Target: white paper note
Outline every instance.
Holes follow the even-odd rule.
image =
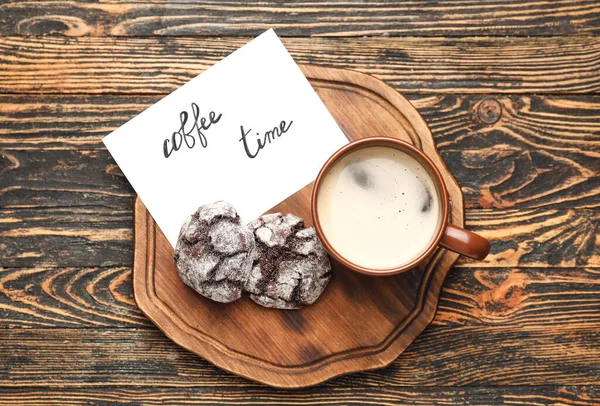
[[[312,181],[328,157],[348,141],[273,30],[269,30],[230,55],[105,137],[103,141],[127,178],[171,244],[175,245],[181,225],[200,205],[224,200],[234,205],[244,222],[249,222]]]

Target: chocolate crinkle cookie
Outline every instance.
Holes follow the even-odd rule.
[[[202,206],[186,220],[181,229],[175,249],[175,260],[179,275],[183,282],[202,295],[215,301],[226,303],[234,301],[241,297],[244,285],[251,271],[255,244],[252,232],[244,225],[240,223],[240,219],[234,207],[228,203],[222,201]]]
[[[314,228],[304,228],[304,223],[302,219],[293,215],[277,213],[262,216],[247,225],[254,234],[256,245],[252,270],[245,286],[245,290],[251,294],[251,299],[262,306],[281,309],[297,309],[313,303],[322,293],[329,281],[331,273],[331,265],[326,251],[317,236]]]

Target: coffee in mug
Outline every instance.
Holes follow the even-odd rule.
[[[450,214],[451,204],[446,182],[452,182],[451,177],[445,178],[432,161],[422,150],[402,140],[388,137],[370,137],[354,141],[337,150],[324,164],[315,180],[311,196],[311,210],[313,223],[318,236],[333,259],[346,268],[369,275],[386,276],[401,273],[421,264],[439,247],[479,260],[485,259],[490,250],[490,243],[486,238],[453,224]]]
[[[383,146],[372,146],[353,150],[336,161],[323,178],[318,193],[317,209],[322,231],[332,247],[343,257],[355,264],[369,269],[382,270],[400,267],[419,256],[436,236],[442,224],[440,196],[431,176],[423,165],[410,155],[399,149]]]

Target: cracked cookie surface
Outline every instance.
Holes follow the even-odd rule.
[[[304,221],[295,215],[277,213],[262,216],[252,222],[248,225],[255,238],[255,248],[252,269],[244,289],[251,294],[251,299],[262,306],[281,309],[297,309],[313,303],[321,294],[329,282],[331,271],[331,266],[327,252],[316,235],[314,228],[304,228]]]
[[[202,295],[217,302],[227,303],[238,299],[242,296],[243,287],[249,276],[252,266],[255,243],[253,234],[246,226],[240,223],[240,219],[234,207],[228,203],[222,201],[211,204],[203,205],[185,221],[181,229],[176,246],[174,259],[177,266],[178,274],[184,283]]]

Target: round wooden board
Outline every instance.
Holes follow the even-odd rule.
[[[402,274],[388,277],[374,277],[355,273],[334,264],[333,276],[328,287],[316,303],[300,310],[288,311],[268,309],[258,306],[247,297],[229,304],[216,303],[202,297],[182,283],[177,274],[173,259],[173,250],[138,197],[135,204],[134,295],[139,307],[168,337],[181,346],[228,371],[272,386],[289,388],[310,386],[342,374],[384,367],[393,361],[433,319],[444,278],[459,255],[439,248],[432,254],[425,265]],[[464,226],[464,203],[460,188],[445,166],[437,150],[430,130],[412,105],[395,90],[378,79],[358,72],[302,64],[302,70],[350,140],[373,136],[392,136],[411,142],[431,157],[443,174],[452,200],[451,218],[454,224]],[[310,194],[312,185],[308,185],[268,212],[291,212],[303,218],[310,225]]]

